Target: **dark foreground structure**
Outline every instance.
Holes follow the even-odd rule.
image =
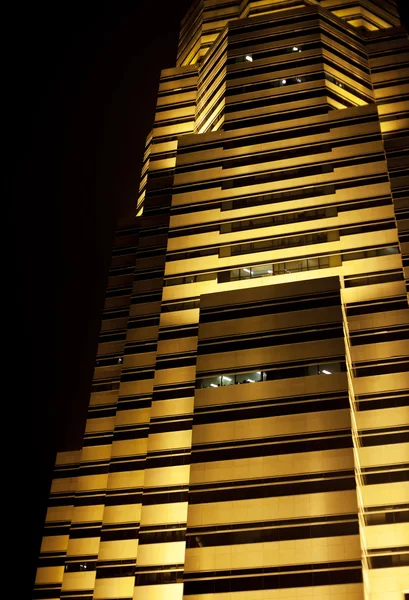
[[[58,455],[34,593],[34,599],[107,600],[329,600],[402,600],[409,598],[409,347],[409,315],[406,284],[409,271],[409,100],[409,43],[393,0],[197,0],[182,23],[177,66],[162,72],[154,126],[147,142],[136,216],[121,223],[116,236],[83,448]]]

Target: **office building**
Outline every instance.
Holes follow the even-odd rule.
[[[136,215],[121,222],[116,235],[83,448],[58,454],[34,593],[34,599],[107,600],[307,600],[400,600],[409,599],[409,315],[407,289],[409,270],[409,81],[409,42],[393,0],[196,0],[182,23],[176,67],[162,71],[153,130],[147,141]]]

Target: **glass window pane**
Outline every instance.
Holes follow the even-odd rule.
[[[240,279],[247,279],[251,277],[252,272],[251,268],[247,267],[243,268],[242,268],[238,271],[240,271]]]
[[[329,267],[329,257],[323,257],[319,259],[319,268],[322,268]]]
[[[285,263],[285,271],[288,272],[297,272],[303,270],[303,263],[306,261],[290,261],[292,262]]]
[[[320,374],[320,370],[319,365],[309,365],[307,368],[307,374],[308,376],[312,375],[316,375]]]
[[[237,384],[252,383],[248,380],[251,378],[251,374],[249,373],[242,373],[236,375],[236,382]]]
[[[270,275],[272,274],[272,265],[259,265],[252,268],[252,273],[253,277],[260,277]]]
[[[255,372],[251,373],[248,373],[247,376],[246,382],[249,383],[254,383],[261,380],[261,372],[259,376],[259,374]]]
[[[256,242],[255,245],[256,249],[261,251],[262,250],[267,250],[271,249],[273,245],[271,240],[261,240],[263,241]]]
[[[308,259],[307,264],[308,262],[308,269],[318,269],[319,267],[319,262],[318,258],[314,258],[312,259]]]
[[[340,363],[326,363],[328,364],[323,364],[319,365],[319,370],[320,374],[331,375],[329,374],[337,373],[341,372],[341,367]]]
[[[222,375],[221,380],[221,385],[224,386],[233,385],[235,384],[234,375]]]
[[[398,253],[398,248],[396,247],[388,247],[379,249],[378,250],[377,252],[379,256],[383,256],[387,255],[394,254]]]
[[[221,385],[221,376],[218,376],[214,377],[201,379],[198,383],[200,388],[213,388],[220,387]]]
[[[211,280],[215,278],[215,273],[203,273],[196,276],[196,281],[200,282],[201,281],[206,281]]]

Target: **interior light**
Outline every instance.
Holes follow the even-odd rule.
[[[271,270],[266,271],[270,274],[271,274],[274,272]]]
[[[296,45],[295,47],[294,45],[293,50],[295,52],[299,51],[299,49]]]
[[[287,82],[286,79],[282,79],[284,80],[281,80],[281,82],[284,86]]]
[[[253,382],[254,384],[255,380],[249,379],[248,379],[245,381],[249,382]]]
[[[325,369],[324,368],[321,372],[324,374],[328,375],[332,374],[331,372]]]
[[[248,273],[251,273],[251,270],[247,268],[243,268],[244,271]]]
[[[222,378],[226,379],[228,381],[232,381],[232,379],[231,378],[226,376],[222,376]]]
[[[302,79],[300,78],[296,78],[296,82],[299,83],[303,82],[302,81]]]
[[[210,387],[218,387],[218,385],[213,383],[212,384],[211,382]]]
[[[261,372],[257,372],[258,376],[259,375],[263,374]]]
[[[251,55],[246,55],[245,58],[245,60],[249,62],[253,62],[253,59]]]

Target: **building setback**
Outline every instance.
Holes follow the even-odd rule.
[[[121,222],[116,235],[83,448],[57,457],[33,599],[86,600],[301,600],[400,600],[409,599],[409,360],[408,356],[409,192],[409,43],[393,0],[197,0],[182,23],[176,68],[162,71],[153,130],[147,141],[136,216]]]

